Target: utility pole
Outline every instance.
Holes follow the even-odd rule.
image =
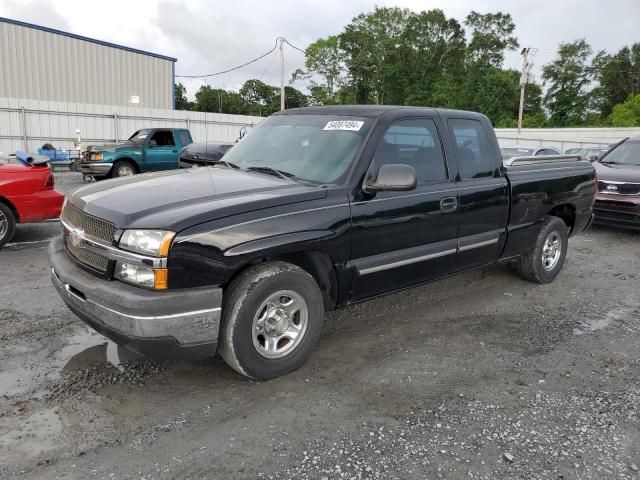
[[[280,64],[281,62],[280,69],[280,110],[283,111],[285,110],[285,90],[284,77],[285,73],[284,58],[284,38],[280,37],[279,39],[280,43]]]
[[[522,71],[520,79],[520,88],[521,86],[520,99],[518,121],[518,134],[522,133],[521,132],[523,117],[524,101],[525,91],[525,87],[528,80],[530,71],[533,65],[528,63],[528,56],[530,48],[522,48],[521,54],[523,57],[523,62]]]

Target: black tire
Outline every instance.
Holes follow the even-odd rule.
[[[543,284],[552,282],[562,269],[566,256],[568,245],[568,230],[564,221],[557,217],[549,216],[545,217],[543,225],[536,240],[534,247],[528,254],[522,256],[517,263],[517,269],[519,276],[526,280],[537,283]],[[543,260],[543,251],[548,240],[552,245],[554,238],[558,240],[560,244],[557,248],[553,248],[549,251],[556,251],[559,255],[556,260],[551,261],[547,260]],[[546,258],[556,258],[554,255]]]
[[[226,289],[223,304],[221,330],[219,340],[219,352],[228,365],[239,373],[251,378],[265,380],[286,374],[298,368],[307,360],[319,338],[324,317],[324,305],[322,293],[313,277],[301,268],[285,262],[267,262],[251,268],[242,273]],[[300,296],[306,305],[307,318],[305,330],[296,341],[292,343],[290,351],[280,358],[266,358],[259,350],[259,346],[254,345],[254,320],[264,308],[260,308],[270,296],[282,291],[290,291]]]
[[[12,210],[4,203],[0,202],[0,248],[10,241],[13,237],[15,232],[16,223],[16,219],[14,214]]]
[[[130,162],[125,160],[117,161],[113,166],[111,170],[111,174],[114,178],[126,176],[131,176],[136,174],[137,172],[136,168],[134,164]],[[131,171],[131,174],[124,174],[125,170],[127,172]]]

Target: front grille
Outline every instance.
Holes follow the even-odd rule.
[[[88,214],[73,206],[67,203],[62,213],[61,217],[63,221],[73,227],[81,230],[87,235],[110,245],[113,243],[116,230],[116,226],[107,221]]]
[[[116,230],[116,226],[107,221],[88,214],[73,206],[67,203],[64,208],[61,215],[61,219],[72,228],[83,231],[86,236],[91,237],[103,243],[110,245],[113,243]],[[93,252],[84,248],[77,247],[72,243],[68,233],[65,237],[67,252],[79,262],[88,266],[102,273],[107,271],[109,264],[109,259],[102,255]]]
[[[66,243],[67,249],[70,254],[80,262],[90,267],[103,273],[107,271],[109,259],[108,258],[83,248],[78,248],[74,246],[67,235]]]
[[[640,195],[640,184],[636,183],[611,183],[604,181],[598,181],[598,191],[605,193],[611,193],[625,195]]]
[[[636,205],[631,202],[625,202],[606,200],[596,200],[594,206],[595,209],[609,210],[634,212],[636,209]]]

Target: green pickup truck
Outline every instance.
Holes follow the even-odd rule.
[[[128,140],[122,143],[89,146],[83,156],[80,163],[80,170],[85,175],[93,177],[97,180],[112,177],[132,176],[138,173],[179,168],[180,150],[193,142],[191,135],[188,129],[155,128],[136,131]]]

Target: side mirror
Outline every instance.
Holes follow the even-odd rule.
[[[594,162],[598,160],[598,156],[596,155],[590,155],[588,158],[588,159],[590,162]]]
[[[409,191],[415,189],[417,184],[417,177],[414,168],[408,165],[400,164],[387,164],[381,166],[378,171],[376,180],[365,183],[364,189],[366,192],[389,191]]]

